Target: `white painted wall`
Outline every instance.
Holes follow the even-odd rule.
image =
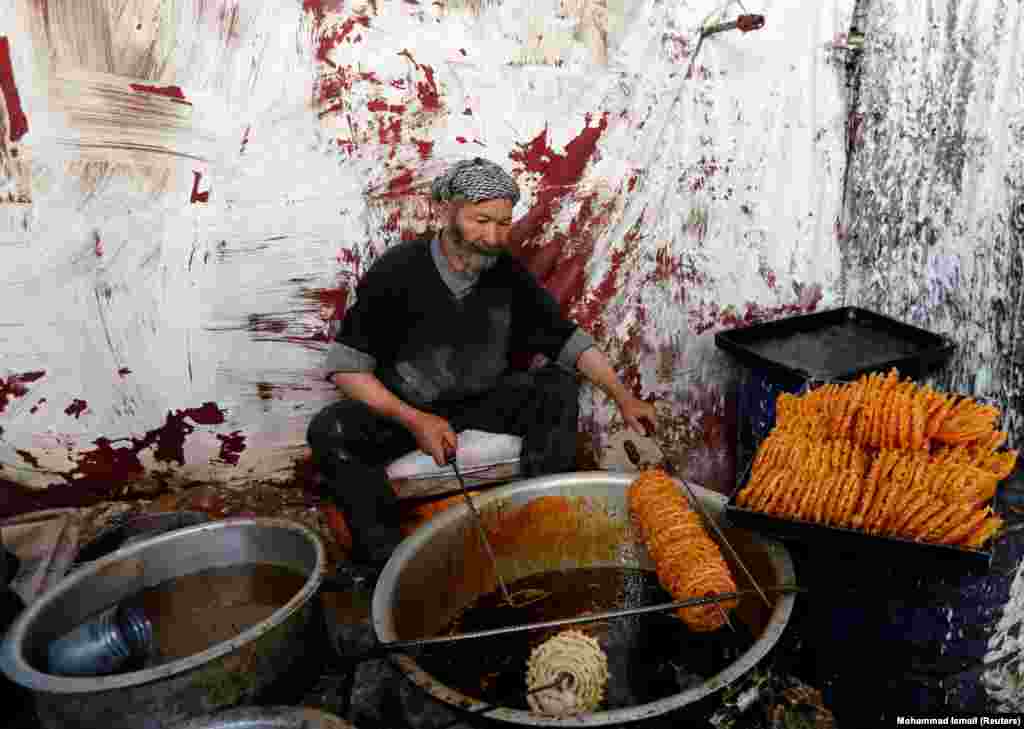
[[[690,474],[708,481],[731,477],[720,436],[732,366],[713,346],[713,332],[738,320],[833,303],[841,256],[834,231],[840,214],[845,158],[844,77],[829,43],[850,26],[853,0],[768,0],[748,10],[766,15],[765,29],[706,39],[689,80],[686,58],[705,19],[734,19],[740,5],[692,0],[608,3],[607,64],[601,64],[600,3],[561,8],[556,0],[482,2],[479,11],[384,0],[317,17],[315,2],[225,4],[135,0],[117,17],[105,0],[50,0],[46,19],[26,0],[0,16],[29,130],[16,144],[5,139],[0,195],[29,186],[32,202],[0,206],[0,379],[44,370],[20,397],[9,393],[0,416],[0,476],[37,488],[88,471],[133,452],[148,472],[198,479],[286,478],[303,452],[305,426],[333,394],[319,372],[326,344],[310,339],[324,325],[310,289],[335,289],[354,279],[384,247],[425,225],[431,213],[423,193],[431,177],[457,158],[478,153],[509,166],[525,190],[515,214],[524,216],[544,195],[543,172],[527,170],[516,152],[546,131],[552,153],[578,159],[580,138],[607,119],[577,182],[552,206],[553,221],[527,245],[561,245],[588,261],[578,313],[602,324],[601,340],[622,370],[663,401],[666,444],[688,454]],[[588,391],[583,404],[586,424],[617,427],[615,408]],[[176,413],[214,402],[224,422],[202,425]],[[245,437],[237,464],[220,461],[221,435]],[[563,33],[557,44],[523,54],[540,26]],[[130,88],[132,84],[179,87],[189,104]],[[344,72],[351,90],[320,103],[321,90]],[[432,71],[441,109],[423,102]],[[186,425],[182,464],[168,455]],[[209,202],[191,203],[196,172]],[[278,331],[253,332],[254,319],[276,322]],[[616,278],[601,289],[616,256],[621,260]],[[77,398],[88,403],[85,411],[64,412]],[[537,55],[563,65],[530,65]],[[675,269],[659,273],[659,256]]]

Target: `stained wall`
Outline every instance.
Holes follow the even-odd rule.
[[[525,191],[516,212],[516,248],[572,315],[594,334],[638,395],[659,400],[666,446],[693,477],[713,485],[732,481],[731,363],[714,348],[713,333],[724,327],[835,304],[842,252],[837,238],[846,160],[845,65],[833,42],[850,27],[853,2],[764,2],[765,29],[712,36],[689,63],[702,23],[736,18],[737,3],[588,0],[442,2],[309,0],[277,3],[72,0],[16,0],[2,16],[2,148],[0,368],[0,476],[31,490],[58,486],[66,498],[137,489],[154,480],[290,479],[305,458],[304,429],[315,411],[335,397],[321,370],[328,338],[358,277],[387,246],[425,230],[434,216],[426,191],[431,178],[454,160],[480,154],[507,166]],[[583,396],[583,427],[601,444],[620,427],[614,406],[588,389]]]

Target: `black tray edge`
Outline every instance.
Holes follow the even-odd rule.
[[[924,557],[933,562],[942,559],[954,561],[977,568],[988,569],[991,565],[994,553],[992,549],[974,550],[952,545],[926,543],[895,537],[869,534],[846,528],[829,526],[768,515],[740,507],[734,502],[743,486],[735,489],[725,508],[726,518],[735,526],[748,529],[784,540],[798,541],[807,544],[812,542],[829,543],[842,552],[863,554],[867,552],[874,553],[885,550],[887,554],[895,558],[900,554]]]
[[[802,380],[851,380],[869,372],[887,371],[895,367],[902,372],[911,369],[919,370],[922,375],[950,357],[956,351],[956,344],[947,336],[931,332],[870,310],[848,306],[808,314],[785,317],[752,326],[731,328],[715,334],[715,345],[746,364],[781,373]],[[750,349],[746,340],[769,338],[772,331],[788,330],[798,323],[837,323],[850,318],[851,312],[860,318],[871,319],[890,328],[912,334],[916,340],[922,340],[922,347],[917,353],[871,364],[843,372],[829,373],[812,373],[802,369],[796,369],[768,359]],[[748,336],[752,330],[760,333],[755,337]]]

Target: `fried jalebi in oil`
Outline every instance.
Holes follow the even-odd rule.
[[[659,582],[677,600],[735,592],[736,585],[728,565],[717,544],[706,531],[700,514],[694,511],[674,480],[661,470],[644,470],[627,490],[627,501],[633,518],[654,561]],[[725,611],[736,607],[737,599],[724,602],[681,609],[676,613],[694,631],[703,632],[715,630],[725,625]],[[774,487],[778,474],[772,472],[764,490]]]

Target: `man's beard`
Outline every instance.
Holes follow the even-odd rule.
[[[458,222],[454,220],[452,225],[448,228],[449,238],[454,253],[466,267],[468,272],[478,273],[493,266],[504,251],[500,249],[489,249],[466,239]]]

